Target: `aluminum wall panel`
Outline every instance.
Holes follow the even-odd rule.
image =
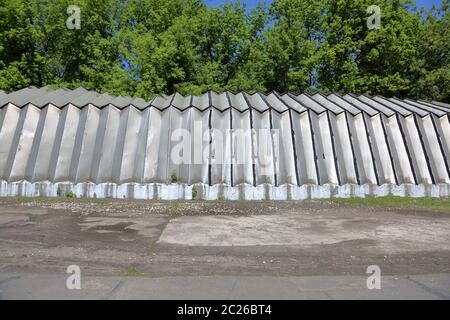
[[[255,133],[252,141],[254,153],[253,154],[255,165],[256,184],[260,185],[264,184],[275,185],[275,159],[272,133],[271,132],[271,112],[268,110],[262,113],[258,112],[252,112],[253,128]],[[276,134],[274,138],[278,138]]]
[[[19,118],[21,113],[21,109],[11,104],[9,104],[2,109],[1,117],[0,140],[0,174],[2,179],[8,181],[8,173],[6,173],[7,163],[8,159],[10,158],[11,148],[16,130],[18,126]]]
[[[369,131],[369,135],[371,140],[372,150],[377,169],[379,184],[396,184],[396,179],[394,171],[390,147],[388,145],[382,121],[381,114],[370,117],[365,115],[365,120]]]
[[[308,111],[300,114],[293,112],[292,114],[293,122],[293,128],[295,136],[295,140],[297,153],[297,165],[299,176],[299,181],[301,185],[306,184],[318,184],[317,165],[314,145],[312,135],[312,128],[310,124]]]
[[[70,168],[75,142],[81,110],[71,105],[69,105],[63,109],[59,120],[56,137],[51,156],[49,174],[50,178],[49,180],[58,182],[63,181],[70,181]],[[108,177],[113,181],[113,177]]]
[[[140,183],[145,183],[144,178],[144,173],[146,160],[147,150],[147,140],[149,129],[149,124],[150,120],[149,119],[150,109],[146,109],[141,112],[141,123],[137,139],[137,147],[135,159],[135,163],[133,176],[133,180]]]
[[[361,113],[353,117],[348,117],[350,131],[352,136],[352,140],[354,149],[354,153],[358,169],[359,177],[361,184],[378,184],[373,158],[370,142],[368,138],[365,123],[364,117]]]
[[[289,112],[280,113],[276,112],[271,112],[271,117],[273,133],[273,142],[275,158],[275,169],[277,181],[276,180],[277,185],[290,184],[297,185],[297,181],[295,164],[296,160],[294,156],[294,151],[292,137],[292,133]]]
[[[329,114],[330,119],[330,123],[334,134],[334,144],[336,160],[339,171],[340,183],[343,184],[358,184],[358,178],[355,165],[355,161],[353,149],[351,142],[350,134],[348,126],[347,117],[346,113],[342,113],[338,115]]]
[[[450,168],[450,125],[449,118],[446,114],[446,116],[440,117],[441,118],[433,117],[436,128],[438,132],[440,142],[443,150],[447,165],[447,168]]]
[[[332,94],[327,96],[317,94],[313,95],[226,93],[210,92],[200,96],[157,96],[149,102],[139,98],[117,97],[88,91],[82,88],[74,90],[29,87],[11,94],[1,93],[0,126],[0,195],[54,195],[59,185],[78,194],[105,197],[128,197],[148,199],[188,199],[193,196],[192,185],[196,185],[199,197],[205,199],[298,199],[335,196],[400,194],[405,195],[450,196],[450,108],[445,103],[404,100],[392,98]]]
[[[172,111],[169,136],[173,138],[170,139],[170,156],[168,159],[168,170],[169,174],[172,178],[176,178],[177,182],[182,183],[189,183],[189,163],[191,163],[191,149],[182,146],[190,146],[191,136],[187,134],[191,132],[191,110],[180,111],[174,108]]]
[[[253,162],[252,138],[250,116],[250,109],[242,113],[236,110],[232,110],[232,134],[233,132],[232,141],[232,153],[233,175],[233,184],[239,184],[244,183],[253,185]]]
[[[212,139],[210,155],[211,171],[211,185],[220,184],[224,184],[231,185],[232,183],[231,146],[231,109],[221,112],[213,108],[211,111],[211,141]]]
[[[449,183],[449,175],[447,165],[444,156],[443,150],[437,134],[437,131],[431,114],[425,117],[420,119],[417,119],[418,127],[424,143],[423,143],[428,160],[430,169],[432,171],[435,183]]]
[[[401,117],[394,116],[389,117],[385,117],[384,120],[385,128],[387,136],[388,143],[391,147],[392,156],[398,184],[402,184],[406,183],[415,184],[416,182],[416,178],[411,158],[411,153],[406,142],[405,134],[398,120]]]
[[[191,117],[190,129],[191,135],[191,163],[189,167],[189,185],[201,183],[204,184],[209,184],[209,174],[210,156],[209,158],[210,138],[209,125],[211,110],[203,112],[193,108],[190,109]]]
[[[95,143],[96,147],[93,162],[93,167],[91,172],[93,180],[97,183],[104,183],[112,180],[113,173],[113,167],[115,152],[117,145],[116,141],[118,137],[120,121],[120,111],[116,108],[110,105],[101,110],[101,115]]]
[[[99,125],[101,110],[91,105],[82,109],[76,137],[70,171],[70,177],[71,181],[80,182],[91,182],[91,169],[94,156],[95,144],[91,141],[95,141]]]
[[[313,135],[314,143],[316,150],[317,163],[320,183],[324,184],[326,183],[339,184],[335,162],[334,150],[328,115],[326,112],[319,115],[311,114],[310,118],[314,133]]]
[[[167,109],[162,112],[156,109],[150,109],[149,122],[149,127],[147,141],[146,159],[144,173],[144,182],[161,183],[167,183],[169,178],[168,171],[168,162],[170,141],[169,140],[169,133],[170,129],[169,125],[171,121],[170,118],[172,109]]]
[[[6,180],[13,181],[24,180],[26,172],[26,167],[31,151],[40,115],[40,110],[31,105],[28,105],[21,110],[19,119],[11,146],[9,155],[4,173]]]
[[[417,182],[423,184],[431,184],[432,180],[429,169],[427,160],[425,156],[424,149],[422,143],[421,137],[417,127],[416,122],[415,115],[411,115],[404,118],[400,118],[400,122],[404,129],[406,139],[410,152],[410,154],[416,175]]]
[[[25,180],[31,181],[32,182],[48,180],[49,167],[50,165],[52,151],[54,144],[61,110],[51,105],[49,105],[41,111],[41,114],[33,143],[33,145],[27,165]]]
[[[134,176],[136,165],[136,157],[138,152],[139,140],[139,133],[141,128],[142,116],[143,115],[140,111],[133,107],[122,110],[119,129],[118,142],[114,158],[116,160],[113,164],[113,179],[119,183],[137,181]]]

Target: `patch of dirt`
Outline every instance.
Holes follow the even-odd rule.
[[[384,274],[450,273],[450,251],[447,244],[439,245],[439,241],[446,241],[443,237],[439,238],[434,231],[450,226],[450,215],[417,211],[391,210],[350,206],[318,201],[304,202],[178,202],[117,200],[95,201],[57,201],[9,199],[0,200],[0,272],[53,272],[64,273],[68,265],[78,264],[84,274],[97,275],[119,275],[131,268],[146,276],[188,275],[363,275],[369,265],[379,265]],[[293,230],[299,225],[315,240],[303,243],[300,236],[293,245],[269,245],[233,246],[192,246],[157,242],[170,222],[188,216],[195,221],[195,216],[212,216],[239,217],[269,215],[294,216],[293,220],[280,219],[280,223]],[[337,241],[320,243],[321,234],[333,237],[333,224],[339,225],[340,236],[336,235]],[[360,238],[342,236],[345,232],[358,234],[361,230],[379,232],[372,237]],[[233,228],[248,228],[250,235],[252,230],[251,219],[248,226],[242,226],[237,218],[235,225],[231,220],[229,232],[234,233]],[[227,239],[225,234],[217,234],[218,243]],[[273,229],[277,233],[284,233],[282,227]],[[416,231],[423,227],[424,232],[420,237]],[[189,232],[201,232],[194,228]],[[273,230],[270,226],[262,231]]]

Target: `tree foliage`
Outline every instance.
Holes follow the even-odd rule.
[[[218,91],[296,91],[349,92],[450,101],[450,69],[449,0],[444,0],[442,6],[425,12],[416,9],[413,1],[399,0],[272,0],[270,5],[260,4],[250,11],[243,3],[236,1],[217,7],[208,7],[199,0],[0,0],[0,89],[10,91],[32,85],[39,86],[49,85],[74,88],[80,86],[90,89],[120,95],[131,95],[149,98],[157,94],[169,94],[177,91],[183,94],[199,94],[211,89]],[[81,8],[81,30],[69,30],[66,25],[68,6],[74,4]],[[367,27],[368,7],[374,4],[381,8],[381,28],[371,29]]]

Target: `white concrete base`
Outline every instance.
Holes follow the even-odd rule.
[[[63,196],[68,192],[73,192],[77,197],[100,198],[115,198],[161,200],[189,200],[193,199],[212,200],[295,200],[364,197],[397,196],[422,197],[450,197],[450,184],[426,185],[414,185],[410,184],[396,185],[357,185],[349,184],[340,186],[330,184],[320,185],[308,185],[296,186],[288,184],[276,187],[268,184],[256,186],[245,184],[232,187],[227,185],[218,185],[210,186],[203,184],[190,185],[178,184],[163,184],[151,183],[147,184],[129,183],[120,184],[110,183],[95,184],[91,183],[80,183],[62,182],[58,183],[46,182],[39,182],[31,183],[27,181],[9,182],[1,180],[0,185],[0,197],[15,196],[38,197],[36,196],[53,197]]]

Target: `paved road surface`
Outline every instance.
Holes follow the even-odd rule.
[[[323,300],[340,299],[450,299],[450,274],[422,275],[393,277],[395,276],[382,276],[381,290],[368,290],[366,284],[366,278],[358,276],[322,276],[300,277],[280,277],[260,276],[256,277],[234,276],[176,277],[149,278],[141,277],[82,277],[81,284],[81,290],[68,290],[66,286],[67,275],[61,274],[0,274],[0,299],[177,299],[225,299],[230,300],[253,299],[273,299],[277,300],[300,299],[319,299]]]

